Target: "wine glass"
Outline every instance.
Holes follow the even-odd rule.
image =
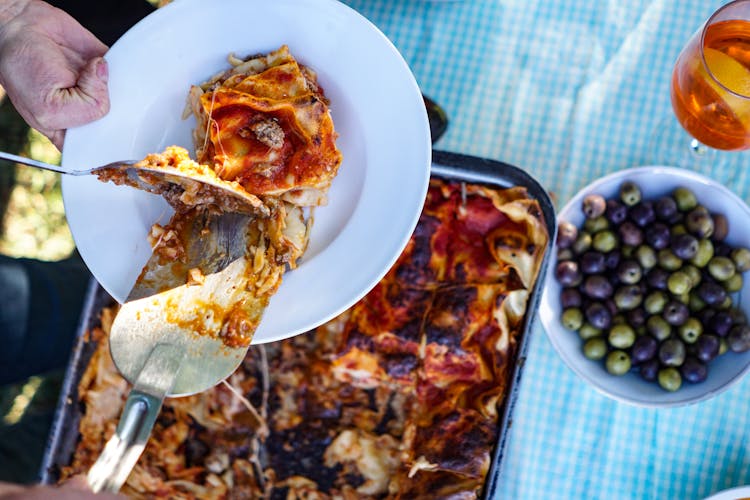
[[[657,140],[663,163],[687,167],[702,164],[716,167],[720,160],[716,150],[739,151],[750,149],[750,0],[735,0],[718,9],[692,37],[680,54],[674,66],[671,85],[671,102],[677,121],[684,130],[663,128]]]

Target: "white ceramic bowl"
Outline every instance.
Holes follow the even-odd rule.
[[[556,263],[554,259],[549,267],[540,309],[542,323],[552,344],[567,365],[597,390],[616,400],[643,407],[669,407],[690,404],[707,399],[720,393],[739,380],[750,368],[750,351],[740,354],[729,352],[711,361],[708,366],[708,376],[705,381],[695,384],[684,381],[679,390],[672,392],[665,391],[655,382],[646,381],[634,370],[622,376],[614,376],[607,372],[602,361],[593,361],[584,357],[582,350],[582,341],[576,332],[565,329],[560,322],[561,311],[560,298],[561,287],[554,276]],[[646,200],[670,193],[677,186],[684,186],[693,190],[699,202],[704,205],[712,212],[723,213],[729,219],[729,233],[726,241],[734,246],[745,246],[750,248],[750,233],[747,229],[747,222],[750,218],[750,208],[738,197],[725,187],[706,177],[688,170],[669,167],[649,166],[623,170],[604,177],[585,187],[564,206],[558,215],[558,222],[568,221],[580,227],[585,219],[581,210],[583,197],[595,192],[607,198],[616,196],[622,182],[628,180],[636,182],[640,187]],[[746,277],[742,290],[734,298],[735,303],[745,311],[750,311],[750,277]]]
[[[750,486],[739,486],[724,490],[723,490],[705,499],[706,500],[742,500],[750,497]]]

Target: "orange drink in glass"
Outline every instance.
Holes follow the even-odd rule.
[[[737,0],[722,7],[711,16],[702,29],[695,34],[680,54],[674,68],[671,89],[671,100],[676,117],[687,132],[703,145],[720,150],[735,151],[750,149],[750,0]]]

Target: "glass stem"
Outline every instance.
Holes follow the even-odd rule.
[[[691,139],[690,146],[692,152],[695,156],[700,157],[704,156],[709,150],[707,146],[695,139]]]

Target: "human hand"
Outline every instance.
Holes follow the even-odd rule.
[[[0,0],[0,82],[14,106],[28,124],[48,137],[57,148],[61,150],[66,129],[84,124],[104,116],[110,110],[107,83],[108,74],[106,61],[102,57],[109,48],[66,13],[40,0]]]
[[[58,487],[36,485],[38,486],[26,486],[0,482],[0,500],[44,500],[48,499],[55,500],[112,500],[122,498],[120,496],[107,493],[99,494],[93,493],[88,487],[83,477],[73,477],[68,482],[63,485]]]

